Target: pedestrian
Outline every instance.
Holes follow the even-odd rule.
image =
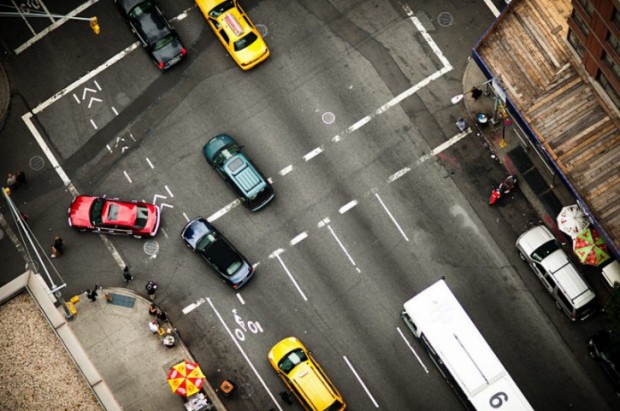
[[[56,258],[60,256],[61,254],[59,250],[53,245],[51,246],[51,250],[50,257],[52,258]]]
[[[18,188],[18,180],[16,175],[12,173],[9,173],[6,181],[7,185],[10,189],[14,189]]]
[[[160,328],[158,323],[157,320],[154,319],[150,321],[148,325],[149,329],[153,334],[158,333],[159,329]]]
[[[57,236],[56,235],[53,246],[58,251],[59,255],[63,253],[64,240],[61,237]]]
[[[164,322],[168,321],[167,316],[164,311],[158,308],[157,309],[156,314],[157,318],[159,321]]]
[[[459,117],[456,122],[456,125],[458,129],[462,132],[466,130],[468,126],[466,120],[461,117]]]
[[[150,299],[153,300],[155,299],[155,294],[158,288],[158,284],[151,280],[149,280],[146,285],[145,288]]]
[[[150,316],[156,316],[158,312],[159,309],[158,308],[154,303],[151,303],[148,310]]]
[[[472,97],[475,101],[476,100],[482,95],[482,91],[476,87],[473,87],[471,91]]]
[[[97,292],[97,284],[93,290],[86,290],[87,294],[87,298],[94,302],[97,300],[98,293]]]
[[[134,277],[131,273],[128,266],[125,266],[123,270],[123,275],[125,283],[127,283],[132,280],[134,279]]]

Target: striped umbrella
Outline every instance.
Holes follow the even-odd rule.
[[[171,367],[167,377],[167,380],[173,392],[183,396],[188,397],[200,391],[206,377],[202,372],[198,364],[186,361],[183,361]]]
[[[578,256],[581,263],[596,266],[609,259],[610,256],[603,238],[600,235],[596,229],[591,227],[578,234],[574,240],[573,247],[574,252]]]

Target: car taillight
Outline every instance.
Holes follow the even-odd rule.
[[[165,63],[163,62],[159,62],[158,66],[160,70],[161,69],[164,69],[165,65]]]
[[[182,48],[181,51],[181,55],[184,56],[187,52],[188,51],[184,48]]]
[[[234,284],[232,285],[233,289],[237,289],[239,286],[239,284]]]

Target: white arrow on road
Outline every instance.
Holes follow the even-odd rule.
[[[90,102],[89,100],[88,108],[90,109],[92,105],[93,101],[102,102],[102,100],[98,98],[94,97],[91,97]]]
[[[82,100],[84,101],[86,98],[86,93],[89,92],[96,93],[97,91],[93,89],[86,87],[83,90]]]

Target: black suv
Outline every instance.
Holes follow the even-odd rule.
[[[588,343],[588,350],[591,357],[598,361],[613,381],[615,390],[617,395],[620,396],[620,338],[613,338],[610,330],[602,330],[592,336]]]
[[[148,51],[158,68],[162,70],[167,69],[181,60],[186,54],[186,49],[184,48],[178,35],[154,1],[150,0],[115,0],[120,10],[143,47]]]

